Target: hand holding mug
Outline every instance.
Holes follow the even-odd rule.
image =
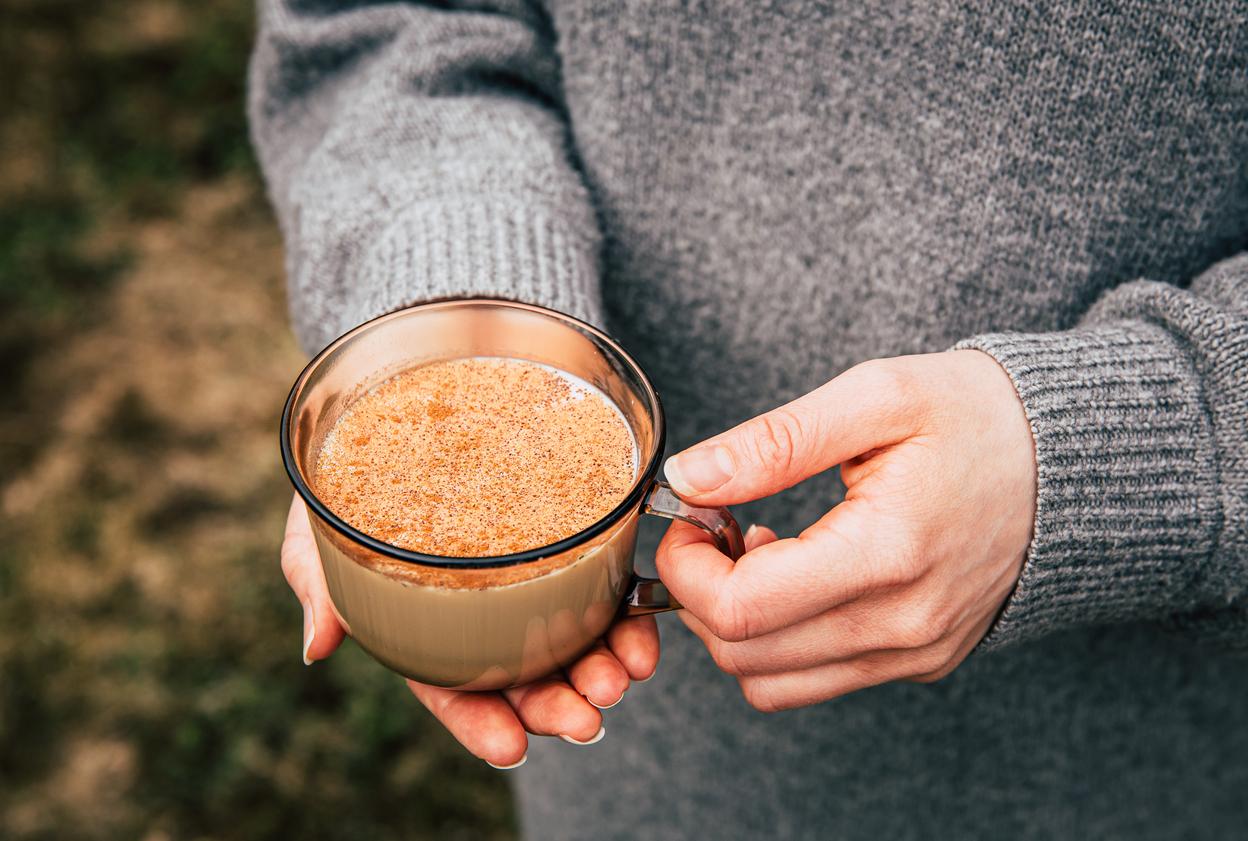
[[[646,680],[654,674],[659,658],[659,637],[653,616],[641,616],[618,620],[598,644],[561,673],[524,686],[489,692],[464,692],[407,680],[411,692],[471,753],[498,767],[511,767],[523,760],[527,750],[527,734],[564,737],[575,742],[590,743],[602,729],[601,710],[617,705],[632,681]],[[296,494],[292,502],[281,552],[281,563],[286,579],[304,608],[304,659],[307,664],[329,657],[342,643],[346,633],[336,618],[304,504]]]
[[[990,358],[975,351],[910,358],[861,365],[805,397],[669,460],[671,487],[656,479],[666,428],[660,402],[644,373],[609,337],[581,322],[541,308],[499,301],[467,300],[415,306],[364,324],[330,344],[298,377],[282,416],[282,458],[296,489],[282,552],[282,569],[304,608],[304,660],[327,657],[348,634],[383,664],[408,677],[411,690],[471,752],[500,768],[523,762],[529,734],[558,735],[575,744],[591,744],[603,735],[601,710],[617,704],[630,683],[653,675],[660,647],[652,613],[676,608],[668,589],[688,608],[685,619],[761,710],[807,704],[888,679],[939,677],[956,665],[985,632],[1019,573],[1032,517],[1035,480],[1028,427],[1008,379]],[[340,518],[314,491],[313,467],[329,431],[359,395],[398,370],[458,358],[525,359],[565,372],[620,410],[640,457],[629,493],[591,526],[549,545],[485,557],[435,556],[381,541]],[[838,463],[850,489],[846,500],[798,539],[778,542],[768,529],[754,529],[745,542],[725,504],[770,495]],[[676,520],[659,552],[661,582],[632,573],[637,520],[643,512]],[[413,424],[423,415],[390,412],[383,422]],[[438,529],[430,513],[416,513],[420,529]],[[370,435],[351,436],[352,446],[369,444]],[[559,452],[563,439],[533,452]]]
[[[658,635],[651,613],[676,609],[661,581],[637,576],[632,568],[638,523],[642,513],[682,520],[700,527],[725,558],[743,554],[742,534],[727,509],[689,505],[656,478],[665,444],[665,418],[658,396],[642,370],[612,339],[589,325],[540,307],[483,298],[417,304],[352,329],[320,352],[297,378],[284,409],[280,434],[283,462],[297,492],[283,548],[283,568],[305,611],[305,661],[327,656],[347,634],[378,661],[408,678],[412,691],[473,753],[499,767],[523,761],[527,731],[586,745],[603,735],[600,710],[617,704],[630,681],[649,678],[658,663]],[[498,552],[432,554],[451,544],[445,536],[466,530]],[[530,545],[528,525],[579,522],[555,542]],[[540,460],[507,481],[470,483],[515,467],[521,453]],[[352,405],[366,413],[341,441],[334,437]],[[604,444],[624,441],[631,457],[600,457]],[[400,519],[429,540],[418,547],[404,541]],[[574,427],[600,436],[577,437],[566,424],[572,416],[594,420]],[[382,409],[373,399],[382,391],[401,400]],[[323,472],[319,466],[325,453],[342,470]],[[464,498],[440,508],[424,507],[429,498],[442,503],[458,494]],[[443,485],[429,491],[430,472],[442,471]],[[564,458],[590,468],[557,468]],[[603,471],[628,470],[604,483]],[[428,456],[427,469],[408,455]]]
[[[527,734],[562,737],[573,743],[592,744],[604,726],[601,711],[619,704],[632,682],[644,682],[653,677],[659,661],[659,636],[654,616],[623,617],[613,624],[602,641],[561,673],[528,685],[495,692],[464,692],[407,680],[410,691],[471,753],[495,766],[506,769],[522,761],[527,751]],[[293,498],[281,552],[281,565],[287,581],[304,608],[304,660],[307,665],[330,656],[347,636],[335,615],[304,505],[297,495]]]
[[[795,538],[779,540],[768,530],[757,527],[749,537],[750,551],[734,563],[717,551],[700,530],[675,522],[665,537],[657,559],[661,578],[686,609],[680,614],[723,670],[737,676],[746,699],[759,710],[773,711],[813,704],[863,688],[895,680],[934,681],[953,671],[984,636],[1019,577],[1034,518],[1036,478],[1032,437],[1022,406],[1007,375],[988,354],[966,350],[874,361],[856,366],[813,392],[668,459],[666,477],[683,498],[700,505],[730,505],[769,496],[839,464],[847,490],[846,499]]]

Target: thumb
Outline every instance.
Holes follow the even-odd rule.
[[[680,497],[699,504],[718,505],[735,504],[769,496],[858,455],[905,439],[914,429],[915,410],[922,390],[917,373],[907,364],[910,358],[875,360],[854,367],[819,388],[787,404],[752,419],[667,459],[664,475]]]
[[[295,494],[288,516],[286,531],[281,550],[281,564],[288,583],[303,607],[303,658],[306,665],[329,656],[343,640],[346,633],[336,618],[306,509],[299,497]]]

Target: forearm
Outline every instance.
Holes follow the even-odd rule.
[[[1248,535],[1248,258],[1240,257],[1209,270],[1186,289],[1147,281],[1126,284],[1108,293],[1072,331],[1048,334],[993,334],[961,343],[991,353],[1010,374],[1022,400],[1035,438],[1038,480],[1035,531],[1020,583],[986,644],[991,647],[1079,624],[1156,621],[1208,634],[1237,645],[1248,645]]]
[[[254,140],[286,240],[291,309],[299,339],[310,352],[357,323],[414,301],[450,296],[491,295],[539,303],[595,322],[600,316],[597,276],[599,236],[591,202],[568,153],[568,132],[561,113],[558,63],[545,21],[521,5],[490,13],[425,8],[415,4],[377,3],[330,14],[298,11],[282,0],[262,0],[260,32],[251,67],[250,109]]]

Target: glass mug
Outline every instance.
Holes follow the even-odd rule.
[[[637,577],[632,570],[638,523],[641,512],[692,523],[708,531],[721,551],[735,561],[745,550],[739,526],[727,509],[691,506],[680,499],[665,482],[656,480],[665,440],[664,415],[657,393],[640,367],[609,336],[577,319],[540,307],[493,299],[459,299],[417,305],[385,315],[352,329],[321,351],[298,376],[283,410],[280,439],[283,462],[295,488],[306,504],[336,616],[352,638],[383,665],[418,682],[468,690],[490,690],[528,683],[573,662],[604,634],[616,617],[642,615],[680,608],[659,580]],[[313,474],[323,440],[345,409],[369,389],[398,372],[427,362],[464,357],[507,357],[541,363],[580,377],[611,398],[629,424],[639,453],[637,476],[626,498],[606,516],[584,530],[548,546],[503,556],[476,558],[444,557],[402,549],[364,534],[333,514],[315,494]]]

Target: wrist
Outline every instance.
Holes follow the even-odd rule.
[[[1093,329],[1049,334],[993,334],[971,338],[956,347],[983,351],[1000,363],[1014,385],[1035,440],[1037,488],[1033,535],[1019,584],[984,643],[991,648],[1080,624],[1105,624],[1165,617],[1199,599],[1198,570],[1211,553],[1217,528],[1216,473],[1210,426],[1188,362],[1170,333],[1152,325],[1127,322]]]

